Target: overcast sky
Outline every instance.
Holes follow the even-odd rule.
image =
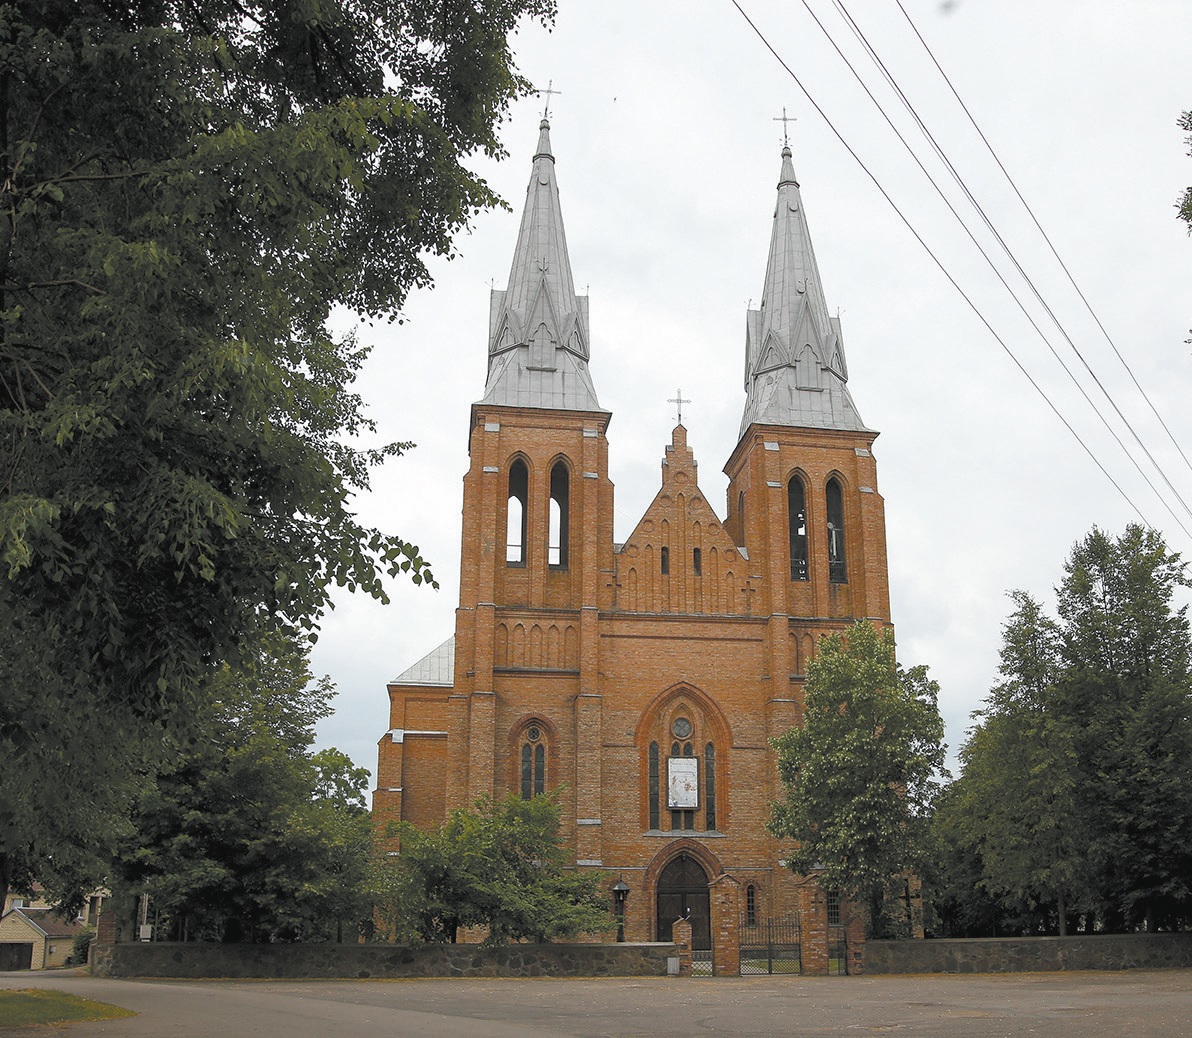
[[[887,512],[891,605],[903,664],[927,663],[938,681],[951,754],[994,679],[1009,588],[1024,588],[1051,605],[1070,546],[1094,525],[1115,533],[1141,516],[1190,558],[1192,541],[1118,447],[931,187],[800,0],[738,0],[823,111],[821,116],[729,0],[563,1],[555,29],[526,26],[513,41],[520,69],[540,88],[552,80],[551,133],[574,280],[591,297],[591,373],[602,405],[614,413],[608,436],[618,541],[626,538],[657,490],[678,387],[704,493],[724,517],[725,463],[735,444],[742,411],[745,310],[760,301],[782,145],[782,109],[792,116],[791,145],[829,308],[841,315],[851,394],[866,424],[882,432],[874,447]],[[1192,243],[1173,208],[1192,171],[1177,117],[1192,105],[1192,5],[1185,0],[902,0],[908,12],[1175,438],[1192,455],[1192,419]],[[386,683],[453,633],[458,591],[460,512],[470,406],[484,391],[489,287],[505,288],[544,101],[527,98],[502,128],[509,159],[475,164],[513,209],[484,214],[458,243],[458,259],[433,263],[435,289],[411,297],[401,325],[363,326],[359,334],[375,348],[359,385],[384,441],[413,440],[418,448],[377,473],[371,494],[356,501],[365,520],[420,544],[441,584],[439,592],[397,583],[389,607],[346,592],[325,622],[312,662],[338,684],[337,713],[320,727],[320,739],[375,770],[377,741],[388,726]],[[1192,503],[1192,472],[1158,424],[893,1],[848,0],[845,5],[1070,336],[1180,493]],[[808,2],[972,228],[977,219],[831,2]],[[975,232],[1029,312],[1160,488],[1166,489],[1086,375],[1067,343],[985,231]],[[917,241],[848,149],[853,150],[1132,502],[1096,466]],[[1165,493],[1186,528],[1192,518]]]

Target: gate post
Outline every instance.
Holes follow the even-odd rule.
[[[851,975],[861,975],[863,971],[865,938],[865,918],[861,913],[854,911],[850,905],[849,914],[844,926],[847,952],[847,973]]]
[[[801,886],[799,896],[801,924],[801,949],[802,971],[804,975],[825,976],[829,975],[829,938],[826,899],[818,883],[809,877]]]
[[[678,948],[679,958],[679,976],[689,978],[691,977],[692,951],[692,925],[688,919],[683,918],[675,921],[672,927],[672,940]]]
[[[712,936],[713,975],[720,976],[739,975],[741,959],[740,950],[740,882],[725,872],[709,883],[710,907],[710,925]]]

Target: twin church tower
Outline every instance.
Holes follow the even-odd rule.
[[[725,466],[729,484],[724,518],[706,501],[681,423],[665,448],[659,492],[624,544],[615,543],[607,429],[612,414],[601,408],[591,377],[588,299],[575,293],[547,123],[543,119],[507,288],[491,293],[487,385],[471,409],[469,469],[464,479],[460,598],[454,636],[389,684],[390,728],[381,739],[374,810],[378,826],[399,818],[430,829],[478,797],[560,790],[565,835],[579,868],[598,868],[628,885],[624,927],[627,940],[670,940],[673,920],[689,914],[696,949],[714,947],[731,926],[800,913],[805,936],[836,921],[832,893],[801,881],[784,866],[784,845],[764,828],[773,801],[782,795],[771,740],[800,723],[805,667],[820,637],[862,619],[890,623],[884,511],[872,448],[877,433],[865,427],[849,393],[841,329],[825,300],[790,150],[784,146],[761,307],[746,314],[745,401],[739,436]]]

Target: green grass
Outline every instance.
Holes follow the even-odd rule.
[[[137,1015],[131,1011],[118,1006],[89,1000],[60,991],[48,989],[18,989],[14,990],[0,990],[0,1029],[43,1024],[117,1019]]]

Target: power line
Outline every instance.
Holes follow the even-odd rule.
[[[1192,463],[1174,436],[1107,331],[1052,242],[995,151],[910,17],[900,0],[896,0],[898,7],[984,144],[1037,228],[1074,289],[1125,370],[1191,472]]]
[[[949,158],[841,0],[832,1],[887,82],[899,98],[958,186],[1094,382],[1187,515],[1192,519],[1192,510],[1091,367],[1061,322],[969,188]],[[1103,412],[1091,398],[993,262],[857,71],[810,6],[807,0],[802,0],[804,7],[932,186],[1068,377],[1154,494],[1187,536],[1192,535],[1112,427]]]
[[[846,140],[807,88],[748,15],[737,0],[730,1],[758,38],[800,90],[849,154],[868,177],[927,254],[1003,350],[1085,452],[1091,460],[1146,526],[1151,526],[1142,511],[1112,476],[1032,376],[918,232],[869,168]]]

